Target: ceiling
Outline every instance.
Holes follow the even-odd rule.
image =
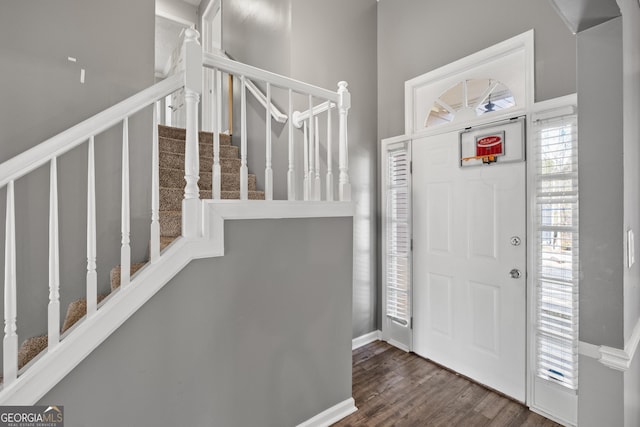
[[[617,4],[616,0],[549,0],[563,19],[571,31],[575,34],[619,16],[620,16],[620,10]]]

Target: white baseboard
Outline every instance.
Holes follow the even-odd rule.
[[[380,340],[382,335],[380,329],[375,331],[371,332],[353,339],[352,342],[352,350],[354,350],[375,341]]]
[[[331,425],[357,411],[357,407],[355,406],[355,402],[353,398],[349,398],[320,413],[308,420],[298,425],[297,427],[326,427]]]

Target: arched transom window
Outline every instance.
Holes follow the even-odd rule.
[[[456,119],[468,120],[485,114],[510,108],[515,106],[515,99],[509,88],[497,80],[491,79],[470,79],[459,82],[442,93],[434,102],[425,119],[424,126],[429,127],[452,122]]]

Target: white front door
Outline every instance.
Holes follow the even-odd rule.
[[[525,401],[526,337],[526,226],[525,161],[502,162],[461,168],[459,131],[414,140],[412,144],[413,172],[413,225],[414,247],[413,260],[414,318],[413,351],[518,400]],[[522,132],[508,133],[506,152],[513,143],[523,149]]]

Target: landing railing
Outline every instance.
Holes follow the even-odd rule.
[[[182,237],[199,238],[202,232],[200,193],[198,185],[199,175],[199,145],[198,106],[203,84],[203,67],[215,70],[214,76],[233,75],[241,85],[241,141],[240,200],[248,200],[247,88],[249,79],[266,85],[265,122],[265,199],[273,200],[273,178],[271,114],[273,88],[285,90],[288,95],[288,139],[287,200],[296,200],[296,179],[300,172],[304,172],[302,200],[334,201],[332,110],[338,109],[338,148],[339,166],[338,201],[349,201],[351,196],[348,168],[347,122],[350,98],[346,82],[340,82],[336,92],[321,88],[237,62],[224,57],[203,53],[198,41],[198,33],[190,28],[185,34],[182,65],[176,74],[142,91],[0,165],[0,187],[6,187],[6,210],[3,375],[4,389],[15,383],[18,377],[18,363],[16,249],[15,193],[14,182],[48,163],[50,169],[48,259],[49,274],[48,331],[48,352],[53,351],[67,339],[60,336],[60,276],[58,186],[58,157],[83,144],[88,145],[87,172],[87,222],[86,291],[87,311],[85,322],[95,316],[98,309],[97,283],[96,178],[95,137],[118,124],[122,123],[122,177],[120,264],[120,287],[125,290],[130,284],[131,261],[129,155],[129,120],[136,112],[153,107],[152,155],[150,239],[150,263],[157,263],[160,257],[158,103],[170,94],[183,90],[186,110],[185,185],[182,207]],[[221,199],[220,124],[214,119],[214,134],[213,190],[212,199]],[[319,117],[326,113],[326,168],[324,197],[322,196],[320,126]],[[303,138],[304,157],[302,171],[296,164],[296,140]],[[295,112],[293,95],[305,98],[306,111]],[[217,101],[214,109],[223,108]]]
[[[338,200],[349,201],[351,196],[348,166],[348,142],[347,125],[350,96],[346,82],[340,82],[335,92],[231,60],[222,56],[205,53],[201,55],[197,38],[197,31],[187,30],[184,44],[192,44],[195,48],[184,52],[193,52],[193,57],[185,61],[186,66],[197,68],[200,64],[206,68],[215,70],[214,76],[232,75],[240,84],[240,152],[241,156],[240,195],[241,200],[248,200],[248,188],[247,103],[246,94],[251,88],[249,81],[263,84],[266,88],[265,123],[265,200],[273,200],[273,156],[272,109],[266,107],[272,105],[272,93],[274,89],[287,91],[288,105],[288,117],[298,117],[295,127],[293,120],[288,120],[288,145],[287,200],[294,200],[298,197],[296,193],[298,170],[296,162],[296,128],[304,127],[302,200],[333,201],[334,197],[332,107],[338,108],[338,158],[339,167]],[[220,151],[218,135],[220,131],[218,122],[214,119],[214,159],[212,172],[213,180],[213,199],[220,199],[221,192]],[[197,110],[198,95],[201,89],[197,81],[194,86],[186,88],[186,93],[191,93],[185,100],[194,104],[190,108]],[[305,112],[296,112],[294,106],[294,96],[305,98]],[[323,197],[321,174],[321,158],[323,154],[326,160],[325,187]],[[323,112],[326,116],[326,130],[321,133],[318,118]],[[326,154],[321,152],[320,136],[324,136],[326,143]],[[224,107],[214,101],[214,112]],[[186,179],[195,182],[195,175]],[[213,100],[221,99],[214,93]],[[213,83],[214,91],[219,86]],[[196,171],[195,165],[191,170]]]

